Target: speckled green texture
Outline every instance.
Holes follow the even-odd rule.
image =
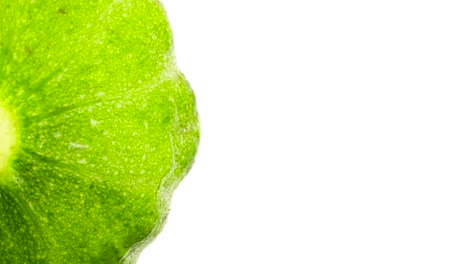
[[[0,180],[0,264],[93,264],[136,263],[139,253],[160,231],[167,215],[170,198],[174,189],[191,167],[199,143],[199,127],[194,95],[186,80],[175,65],[171,32],[162,4],[153,0],[28,0],[0,0],[0,106],[13,116],[16,133],[15,151],[10,156]]]

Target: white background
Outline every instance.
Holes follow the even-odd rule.
[[[468,263],[468,3],[464,1],[399,0],[385,1],[241,0],[233,1],[211,0],[165,0],[165,5],[174,32],[177,61],[196,93],[202,126],[202,139],[196,163],[173,197],[172,211],[165,229],[155,242],[143,252],[138,264],[255,264],[402,263]]]

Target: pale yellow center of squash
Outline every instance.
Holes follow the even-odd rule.
[[[5,108],[0,105],[0,181],[3,180],[2,178],[6,176],[7,169],[9,161],[15,149],[17,139],[16,136],[16,129],[14,120],[10,112],[8,112]]]

